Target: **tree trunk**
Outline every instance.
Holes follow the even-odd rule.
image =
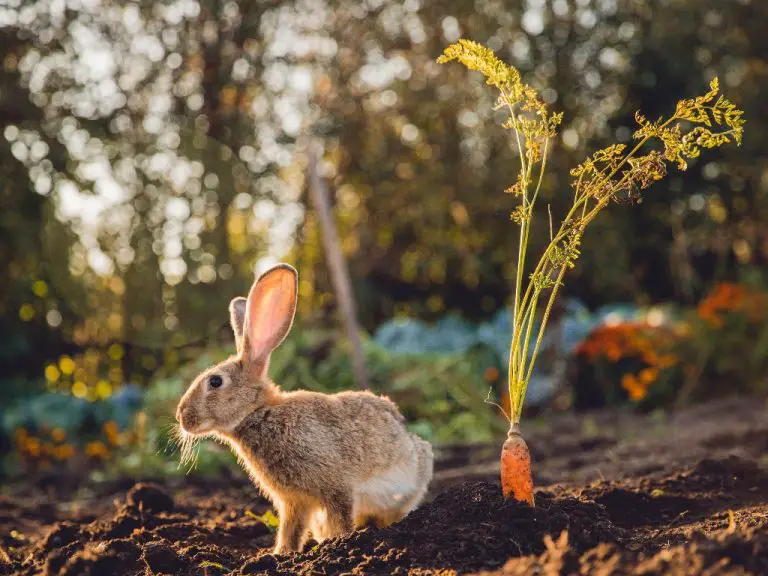
[[[348,338],[352,348],[352,358],[356,379],[359,387],[364,389],[368,388],[368,382],[362,345],[357,317],[356,304],[347,267],[341,249],[336,229],[331,212],[328,190],[325,182],[318,172],[318,154],[317,145],[311,140],[308,145],[308,174],[310,198],[317,213],[323,239],[324,248],[335,294],[342,310]]]

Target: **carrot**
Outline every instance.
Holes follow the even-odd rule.
[[[531,460],[528,447],[520,432],[518,424],[512,423],[510,427],[507,438],[502,447],[501,458],[501,479],[503,496],[505,500],[513,498],[534,507],[533,483],[531,469]]]

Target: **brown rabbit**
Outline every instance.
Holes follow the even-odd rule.
[[[282,263],[266,272],[253,285],[247,298],[234,298],[229,307],[238,354],[200,374],[180,400],[176,416],[185,437],[210,436],[229,444],[252,479],[277,508],[280,520],[275,553],[300,551],[310,530],[317,541],[347,533],[371,520],[382,526],[400,520],[421,502],[434,471],[431,444],[408,432],[398,409],[390,399],[367,392],[346,392],[330,395],[307,391],[283,392],[266,376],[271,352],[281,343],[291,328],[296,307],[298,276],[294,268]]]

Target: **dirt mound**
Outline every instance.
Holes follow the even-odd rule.
[[[613,413],[594,418],[599,434],[579,432],[577,420],[565,420],[546,431],[531,434],[537,472],[568,484],[537,489],[535,509],[501,500],[497,471],[484,468],[476,472],[471,449],[449,453],[449,461],[467,461],[461,469],[437,466],[444,477],[429,500],[400,523],[384,529],[368,528],[289,557],[273,557],[274,533],[256,517],[270,508],[251,485],[222,478],[203,481],[195,477],[138,484],[125,478],[64,499],[28,488],[20,497],[0,497],[0,574],[63,576],[86,575],[133,576],[148,574],[172,574],[180,576],[334,574],[445,576],[456,574],[512,575],[521,574],[768,574],[768,473],[755,461],[764,455],[766,428],[765,407],[747,399],[730,411],[699,408],[676,415],[666,423],[635,417],[631,426]],[[488,446],[488,452],[495,461],[499,446]]]
[[[384,529],[367,528],[343,540],[323,544],[311,552],[280,563],[270,556],[247,563],[239,573],[245,574],[268,573],[279,575],[353,572],[361,574],[385,574],[396,568],[429,570],[437,566],[463,571],[497,566],[511,555],[538,554],[544,550],[543,536],[569,529],[575,536],[582,551],[601,542],[614,542],[619,531],[608,518],[603,507],[569,497],[558,498],[546,493],[537,494],[537,507],[532,509],[523,504],[502,501],[500,485],[486,482],[472,482],[447,490],[430,503],[417,510],[400,523]]]
[[[710,536],[700,533],[693,534],[689,543],[670,547],[649,555],[619,549],[614,545],[602,544],[581,555],[569,545],[569,534],[563,531],[557,541],[545,536],[546,551],[542,555],[510,559],[500,570],[479,572],[476,576],[527,576],[531,574],[621,574],[647,576],[662,574],[669,575],[689,576],[693,574],[721,575],[755,575],[768,573],[768,536],[753,530],[740,530],[732,532],[726,531]]]
[[[69,520],[56,522],[41,530],[40,536],[35,542],[12,530],[3,544],[9,552],[11,563],[0,563],[0,574],[17,574],[54,576],[168,574],[218,574],[230,571],[221,566],[237,566],[245,562],[255,551],[272,545],[273,536],[267,527],[248,514],[253,511],[264,513],[267,505],[261,499],[245,498],[228,486],[229,492],[211,494],[210,490],[194,490],[182,493],[175,498],[161,485],[138,483],[117,499],[117,506],[94,519],[90,513],[74,512]],[[34,508],[16,505],[16,516],[22,520],[34,520]],[[113,499],[104,495],[95,507],[102,507]]]
[[[689,573],[693,564],[718,568],[736,564],[750,570],[768,560],[764,539],[756,539],[752,528],[736,531],[736,526],[758,523],[763,528],[768,522],[768,474],[752,462],[733,457],[722,461],[705,460],[690,470],[664,478],[598,483],[583,489],[537,491],[537,507],[533,509],[519,503],[502,501],[500,485],[488,482],[471,482],[449,489],[398,524],[384,529],[367,528],[341,540],[325,543],[304,554],[285,559],[266,554],[248,561],[234,574],[436,574],[446,572],[468,573],[503,567],[499,574],[528,574],[536,567],[568,572],[585,567],[606,569],[615,564],[628,570],[643,569],[647,573],[670,572]],[[741,506],[738,512],[728,512],[728,504]],[[686,543],[698,529],[699,539]],[[681,545],[664,550],[670,541]]]
[[[170,495],[160,486],[135,485],[113,511],[95,519],[88,515],[51,524],[35,541],[12,531],[8,538],[19,538],[15,546],[8,546],[10,562],[0,562],[0,573],[56,576],[165,574],[186,575],[403,574],[415,575],[568,573],[677,574],[768,574],[768,474],[753,461],[732,457],[718,460],[704,460],[688,469],[665,476],[600,482],[577,488],[554,487],[536,491],[536,508],[502,500],[497,482],[473,481],[451,487],[395,525],[383,529],[367,528],[344,538],[317,545],[304,554],[277,558],[269,552],[275,535],[248,512],[259,509],[259,501],[246,502],[226,492]]]

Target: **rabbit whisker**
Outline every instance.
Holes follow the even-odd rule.
[[[197,438],[183,430],[180,425],[174,428],[175,436],[175,442],[178,446],[180,450],[180,459],[179,468],[189,465],[187,472],[189,473],[196,465],[199,453],[199,450],[195,450],[198,443]]]

